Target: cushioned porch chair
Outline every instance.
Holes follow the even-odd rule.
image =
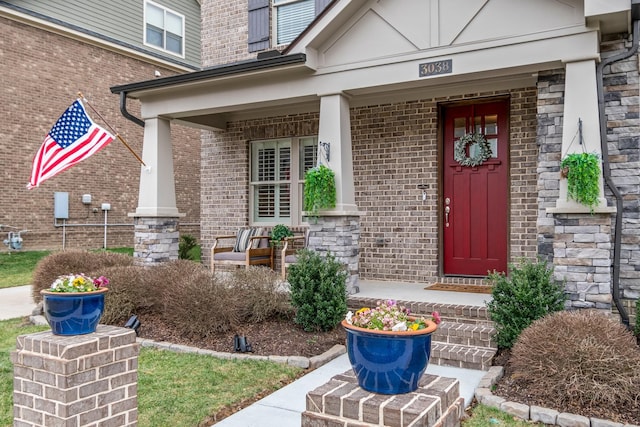
[[[286,269],[291,265],[297,263],[297,257],[296,252],[307,247],[308,231],[304,235],[298,236],[293,236],[284,238],[284,245],[281,254],[281,269],[282,279],[286,281]]]
[[[270,244],[269,235],[268,231],[261,228],[249,228],[245,229],[240,229],[236,235],[217,236],[211,249],[211,272],[215,274],[215,265],[236,265],[248,267],[254,265],[265,265],[273,269],[273,248]],[[233,238],[235,242],[232,246],[223,246],[223,241],[230,242]]]

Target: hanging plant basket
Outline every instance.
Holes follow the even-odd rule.
[[[308,170],[305,175],[304,192],[304,210],[309,212],[309,216],[313,216],[318,217],[318,209],[328,209],[335,208],[336,204],[336,195],[335,176],[333,171],[325,165],[321,165]]]
[[[454,154],[454,158],[460,165],[470,167],[475,167],[480,165],[492,157],[492,150],[490,145],[487,141],[483,134],[477,133],[469,133],[464,135],[455,143]],[[475,154],[471,157],[467,155],[467,145],[476,145],[478,150],[475,150]]]
[[[600,194],[599,177],[600,179],[600,159],[598,155],[594,153],[573,153],[566,156],[561,163],[561,176],[567,178],[567,191],[568,199],[571,199],[590,208],[592,212],[599,202]]]

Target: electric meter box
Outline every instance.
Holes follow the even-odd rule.
[[[69,219],[69,192],[54,192],[54,215],[55,219]]]

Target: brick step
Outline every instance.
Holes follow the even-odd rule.
[[[492,365],[492,360],[497,352],[496,348],[478,347],[444,343],[433,340],[432,345],[430,363],[443,366],[447,366],[487,371]]]
[[[398,300],[397,303],[410,309],[411,313],[418,315],[430,315],[436,310],[442,318],[448,322],[457,323],[462,323],[493,326],[493,322],[490,319],[486,306],[475,306],[455,304],[407,301]],[[375,307],[379,299],[367,297],[359,297],[356,295],[350,295],[347,300],[347,304],[350,310],[354,311],[364,307]]]
[[[457,323],[444,320],[439,326],[432,336],[433,341],[437,341],[446,344],[452,344],[476,347],[497,349],[497,345],[494,336],[496,329],[492,326],[462,323]]]

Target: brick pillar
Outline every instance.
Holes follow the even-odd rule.
[[[301,427],[374,426],[401,427],[406,426],[443,427],[459,427],[464,410],[464,398],[459,395],[459,380],[426,374],[420,380],[418,389],[414,392],[395,395],[384,395],[369,392],[359,387],[353,371],[348,371],[340,375],[335,376],[325,384],[308,393],[306,397],[306,410],[302,413]]]
[[[347,278],[347,290],[350,294],[358,292],[357,286],[359,278],[359,249],[360,227],[360,217],[351,215],[322,215],[317,218],[309,218],[309,232],[308,249],[321,253],[331,252],[336,258],[336,259],[346,265],[349,275]]]
[[[179,223],[178,218],[174,217],[139,217],[134,217],[134,261],[136,265],[143,265],[147,266],[159,263],[178,259],[179,235],[178,227]]]
[[[99,325],[95,333],[75,336],[57,336],[48,331],[18,337],[15,351],[11,353],[11,360],[14,365],[14,426],[51,426],[70,427],[91,425],[110,426],[137,426],[137,372],[139,348],[134,330],[110,326]]]

